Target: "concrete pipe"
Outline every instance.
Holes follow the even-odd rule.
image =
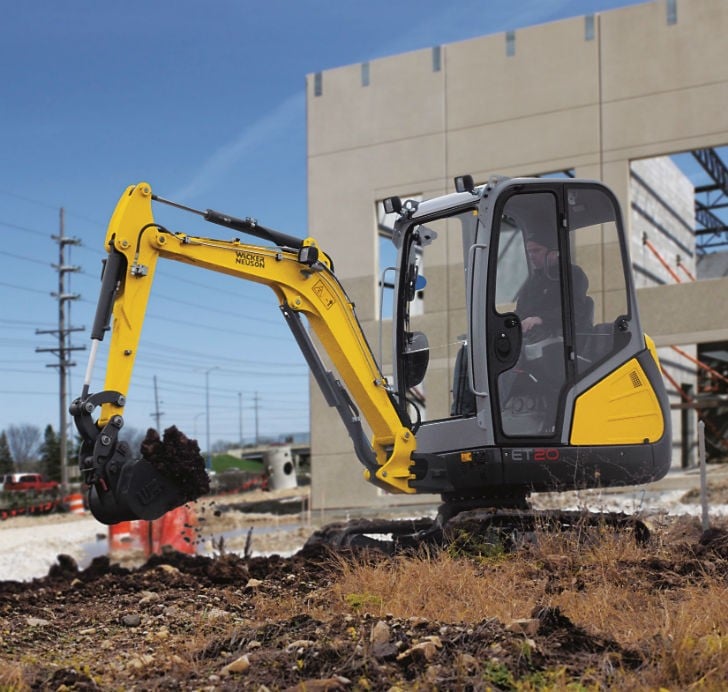
[[[264,453],[264,462],[266,471],[269,477],[270,489],[275,490],[288,489],[297,487],[296,471],[290,447],[284,446],[270,449]]]

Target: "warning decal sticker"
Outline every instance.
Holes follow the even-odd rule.
[[[333,296],[326,287],[323,282],[324,281],[318,280],[314,285],[312,289],[314,293],[320,300],[322,302],[326,309],[330,309],[334,305],[335,301]]]

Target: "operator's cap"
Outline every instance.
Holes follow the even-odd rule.
[[[538,244],[548,249],[556,249],[558,245],[556,233],[550,229],[538,227],[526,229],[525,238],[526,243],[533,242]]]

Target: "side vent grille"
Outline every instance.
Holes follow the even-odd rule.
[[[642,386],[642,383],[639,374],[636,370],[633,370],[630,374],[629,376],[634,388],[638,388]]]

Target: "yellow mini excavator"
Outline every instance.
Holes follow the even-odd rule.
[[[387,375],[373,353],[330,259],[312,237],[302,240],[265,227],[250,218],[237,218],[212,210],[200,211],[156,196],[146,182],[126,189],[111,218],[105,241],[107,253],[83,390],[70,409],[82,439],[80,464],[94,515],[106,524],[136,518],[153,519],[200,493],[185,486],[185,478],[133,453],[119,438],[126,397],[157,263],[161,257],[269,285],[327,403],[338,411],[368,481],[391,493],[436,493],[443,499],[437,519],[403,532],[381,521],[362,529],[341,528],[325,536],[332,542],[352,544],[377,528],[392,533],[403,546],[441,535],[450,518],[465,512],[484,512],[510,522],[529,515],[528,496],[538,492],[640,484],[663,478],[670,466],[671,442],[668,404],[654,345],[641,329],[623,225],[616,197],[600,182],[571,179],[495,178],[477,187],[470,176],[456,178],[454,193],[423,201],[386,198],[383,209],[395,220],[390,231],[397,255],[391,316],[392,356]],[[151,203],[173,205],[242,234],[264,240],[263,244],[194,236],[155,224]],[[111,330],[104,390],[91,394],[90,382],[100,340]],[[324,349],[334,370],[325,365],[318,348]]]

